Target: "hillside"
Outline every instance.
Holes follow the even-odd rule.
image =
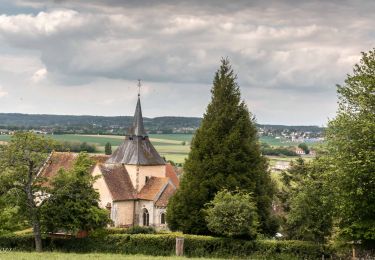
[[[132,125],[133,116],[92,116],[84,115],[80,116],[70,115],[27,114],[9,113],[0,113],[0,129],[18,130],[23,129],[36,129],[57,134],[62,133],[97,134],[122,134]],[[200,124],[202,118],[194,117],[180,117],[164,116],[166,117],[144,118],[144,124],[149,133],[194,133]],[[319,136],[323,132],[323,127],[313,126],[298,126],[276,125],[266,125],[258,124],[259,131],[265,135],[277,136],[282,133],[299,132],[309,132]]]

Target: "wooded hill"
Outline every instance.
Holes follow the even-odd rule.
[[[37,114],[1,113],[0,113],[0,129],[18,130],[25,129],[42,129],[48,132],[61,133],[78,133],[121,134],[132,125],[133,116],[94,116],[82,115],[78,116],[74,115],[59,115]],[[150,134],[159,132],[166,133],[192,133],[200,126],[201,118],[195,117],[184,117],[164,116],[166,117],[144,118],[145,126]],[[260,128],[277,133],[286,129],[290,131],[297,131],[319,133],[323,131],[323,128],[316,126],[297,126],[275,125],[267,125],[257,124],[258,128]]]

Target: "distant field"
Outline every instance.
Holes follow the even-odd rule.
[[[155,147],[158,152],[168,160],[171,160],[177,163],[184,163],[185,159],[190,151],[190,143],[193,135],[189,134],[159,134],[157,135],[150,135],[150,139],[152,143]],[[99,135],[49,135],[48,137],[58,141],[79,142],[85,142],[96,145],[99,153],[104,153],[104,147],[107,142],[111,143],[113,152],[123,141],[124,136]],[[5,135],[0,135],[0,141],[9,141],[11,136]],[[181,144],[185,141],[185,145]]]
[[[274,137],[267,136],[263,136],[261,137],[260,138],[260,142],[266,143],[272,146],[296,146],[297,144],[298,143],[292,142],[284,138],[277,139]]]
[[[177,163],[183,163],[190,150],[190,145],[193,135],[191,134],[150,134],[150,139],[158,152],[168,160],[171,160]],[[105,144],[110,141],[113,151],[122,143],[124,136],[100,135],[71,135],[68,134],[64,135],[51,135],[47,136],[59,141],[80,142],[86,142],[97,146],[98,152],[103,153]],[[261,137],[260,141],[270,144],[272,146],[296,146],[297,143],[282,139],[277,139],[273,137]],[[289,161],[296,158],[286,157],[270,157],[271,164],[274,164],[278,160],[285,160]],[[5,135],[0,135],[0,141],[9,141],[11,136]],[[181,144],[185,141],[185,145]]]

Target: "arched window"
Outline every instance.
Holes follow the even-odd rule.
[[[143,218],[143,226],[149,226],[149,214],[147,209],[145,207],[143,210],[143,216],[142,214]]]
[[[165,213],[161,213],[160,218],[160,222],[161,224],[165,224]]]

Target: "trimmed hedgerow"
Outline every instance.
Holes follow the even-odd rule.
[[[260,240],[252,241],[206,236],[182,235],[185,239],[184,248],[184,255],[191,257],[246,257],[259,255],[270,258],[287,255],[299,258],[310,259],[320,258],[324,253],[327,257],[330,253],[326,248],[313,243],[302,241],[290,241]],[[99,236],[92,236],[84,238],[72,238],[68,239],[60,238],[43,238],[44,250],[48,251],[79,252],[84,253],[93,252],[152,255],[166,256],[175,254],[175,241],[178,234],[170,233],[172,234],[118,234]],[[8,235],[6,236],[0,236],[0,248],[10,248],[14,250],[30,251],[34,249],[34,241],[32,235]]]
[[[98,229],[90,233],[90,236],[101,236],[119,234],[155,234],[156,232],[155,228],[148,226],[150,227],[138,226],[132,226],[134,227],[122,228],[112,228]]]

